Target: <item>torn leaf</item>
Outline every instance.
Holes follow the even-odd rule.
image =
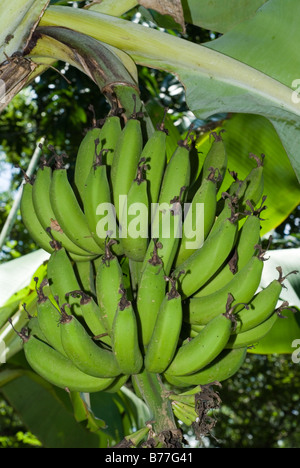
[[[28,78],[33,71],[36,67],[38,66],[31,61],[18,55],[9,58],[0,65],[0,114],[2,111],[19,91],[27,84]]]

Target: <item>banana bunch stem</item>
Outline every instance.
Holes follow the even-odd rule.
[[[144,371],[133,376],[133,379],[142,397],[153,415],[153,430],[158,435],[168,431],[172,433],[175,438],[181,439],[181,433],[178,429],[174,417],[171,401],[165,397],[165,389],[160,378],[159,374],[150,373],[144,370]]]
[[[49,26],[51,27],[40,27],[33,36],[32,40],[25,52],[27,57],[34,61],[40,62],[46,60],[61,60],[69,63],[83,72],[95,82],[108,101],[111,107],[111,114],[120,115],[121,114],[125,121],[131,116],[136,108],[143,113],[145,130],[148,136],[152,134],[154,130],[152,122],[146,111],[145,107],[140,98],[137,77],[136,67],[133,61],[125,54],[120,51],[89,36],[78,32],[74,30],[61,27]]]

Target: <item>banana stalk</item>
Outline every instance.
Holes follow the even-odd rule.
[[[26,52],[28,58],[40,63],[45,59],[61,60],[69,63],[83,72],[93,80],[98,86],[101,92],[105,95],[113,109],[122,107],[126,109],[125,118],[132,114],[134,107],[134,102],[132,95],[136,95],[138,109],[142,108],[137,82],[137,74],[135,65],[129,56],[86,35],[68,29],[56,27],[49,28],[39,28],[38,34],[33,37],[32,48],[28,48]]]
[[[153,419],[150,424],[153,424],[153,429],[163,448],[165,445],[165,438],[167,434],[172,435],[173,442],[177,439],[180,447],[182,443],[182,436],[181,431],[177,428],[173,413],[171,401],[167,398],[165,398],[165,389],[158,374],[150,373],[144,371],[133,376],[134,383],[138,389],[144,401],[152,413]]]

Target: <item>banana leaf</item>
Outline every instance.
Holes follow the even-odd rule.
[[[44,448],[93,448],[106,447],[111,439],[99,430],[97,434],[91,432],[82,425],[77,422],[73,414],[73,408],[66,393],[48,384],[37,376],[32,374],[26,375],[22,369],[18,374],[18,370],[9,370],[0,372],[0,391],[6,399],[19,415],[25,425],[37,438]]]
[[[286,152],[272,124],[265,118],[257,115],[243,114],[235,114],[224,123],[225,132],[222,134],[228,156],[228,168],[237,172],[240,180],[244,179],[255,165],[255,162],[249,156],[250,151],[258,156],[265,155],[264,164],[264,193],[267,197],[265,204],[268,208],[263,214],[261,236],[278,227],[300,203],[300,186],[294,172]],[[228,188],[228,184],[232,182],[232,177],[227,173],[223,186],[224,191]]]
[[[22,300],[23,294],[22,289],[26,297],[27,292],[26,288],[31,285],[30,289],[34,289],[32,279],[38,269],[43,263],[49,259],[49,254],[43,250],[38,250],[36,251],[0,265],[0,307],[4,305],[8,301],[8,305],[11,304],[9,300],[13,301],[16,299]],[[17,297],[12,296],[17,293],[19,293]]]

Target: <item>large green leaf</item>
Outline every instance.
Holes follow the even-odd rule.
[[[295,340],[300,340],[300,308],[297,313],[287,310],[283,312],[286,318],[279,318],[271,330],[259,343],[255,344],[253,348],[249,348],[248,352],[252,354],[258,354],[262,355],[271,354],[293,354],[295,350],[293,344]]]
[[[253,16],[258,8],[264,4],[267,0],[186,0],[182,0],[182,3],[184,11],[185,20],[189,23],[217,32],[223,33],[229,30],[237,24]]]
[[[268,209],[263,212],[261,226],[262,224],[261,234],[262,236],[279,226],[300,203],[300,186],[285,150],[278,136],[271,123],[265,118],[257,115],[247,114],[232,114],[221,125],[215,129],[216,134],[225,129],[221,134],[225,145],[228,158],[228,169],[219,192],[219,198],[222,192],[227,191],[233,179],[228,171],[236,171],[239,179],[243,180],[257,164],[249,155],[253,153],[260,158],[264,153],[264,193],[267,197],[265,204]],[[197,148],[199,156],[199,170],[201,169],[204,160],[214,140],[208,132],[197,139]]]
[[[1,388],[2,393],[19,415],[25,425],[40,441],[45,448],[99,448],[99,436],[88,431],[82,425],[78,424],[73,415],[72,410],[63,394],[59,389],[55,389],[51,386],[42,384],[37,378],[32,379],[26,374],[12,380]]]
[[[36,251],[0,265],[0,306],[5,304],[9,299],[14,300],[13,295],[24,289],[24,293],[26,294],[26,287],[30,285],[33,276],[42,264],[49,259],[49,254],[43,250],[38,250]]]
[[[283,287],[278,306],[284,301],[288,301],[290,307],[295,306],[296,312],[289,310],[283,311],[282,314],[288,318],[279,318],[272,329],[253,349],[249,349],[249,353],[260,354],[292,354],[295,350],[293,346],[294,340],[300,340],[300,273],[289,275],[284,282],[285,288]],[[269,259],[265,262],[261,284],[261,288],[266,287],[273,279],[278,277],[276,267],[281,265],[284,275],[296,270],[300,270],[300,249],[284,249],[282,250],[269,251]]]
[[[125,386],[118,392],[114,393],[101,392],[90,394],[89,397],[91,408],[94,416],[102,419],[107,422],[107,427],[105,431],[116,442],[118,442],[130,433],[145,426],[145,421],[149,420],[151,416],[149,410],[143,401],[137,397],[134,393]]]

